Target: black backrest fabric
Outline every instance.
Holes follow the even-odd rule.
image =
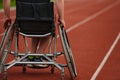
[[[26,34],[35,34],[39,35],[44,34],[51,32],[54,32],[54,10],[53,5],[55,5],[51,2],[49,1],[51,0],[16,0],[16,21],[18,24],[18,25],[20,32],[22,32]]]
[[[35,3],[49,3],[51,1],[49,0],[17,0],[15,1],[19,2],[17,1],[22,2]]]

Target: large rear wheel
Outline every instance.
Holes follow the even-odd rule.
[[[60,36],[62,43],[63,48],[65,53],[65,56],[68,67],[69,70],[72,78],[74,80],[77,75],[76,67],[75,64],[74,59],[70,45],[68,39],[66,32],[64,28],[65,27],[59,26],[59,30]]]
[[[3,36],[0,47],[0,74],[4,68],[4,67],[8,53],[9,53],[11,43],[13,39],[14,31],[13,26],[9,26],[11,27],[7,27]]]

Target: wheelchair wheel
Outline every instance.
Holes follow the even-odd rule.
[[[7,75],[4,75],[2,80],[8,80]]]
[[[5,63],[7,55],[9,51],[10,47],[13,37],[14,30],[11,29],[13,29],[11,25],[11,27],[7,27],[4,35],[0,46],[0,74],[4,68]]]
[[[25,73],[26,71],[26,65],[24,63],[22,67],[22,72]]]
[[[77,75],[76,68],[74,61],[73,54],[72,56],[72,51],[70,47],[70,46],[66,32],[63,27],[59,26],[59,31],[62,43],[64,50],[67,64],[72,78],[74,80]]]

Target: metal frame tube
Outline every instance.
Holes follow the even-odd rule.
[[[26,55],[28,52],[28,44],[25,36],[23,36],[26,49]]]

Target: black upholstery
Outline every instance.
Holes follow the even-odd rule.
[[[29,35],[33,34],[38,35],[49,33],[53,33],[55,29],[53,28],[55,27],[54,24],[54,12],[53,3],[49,1],[51,0],[16,0],[16,21],[18,25],[18,27],[20,31],[21,32],[28,35],[31,34]]]
[[[49,0],[16,0],[17,2],[20,1],[18,2],[23,2],[36,3],[49,3],[51,1]]]

